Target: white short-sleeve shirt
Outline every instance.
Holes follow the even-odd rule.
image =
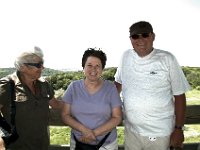
[[[155,49],[148,55],[144,57],[139,57],[136,52],[132,49],[131,49],[124,52],[119,66],[115,75],[115,81],[122,84],[122,97],[123,97],[126,120],[125,123],[128,124],[133,132],[136,132],[144,136],[165,136],[170,135],[174,126],[174,106],[173,95],[179,95],[185,93],[190,87],[175,57],[170,53],[166,51]]]

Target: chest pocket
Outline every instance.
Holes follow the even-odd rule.
[[[16,86],[15,88],[16,102],[24,102],[28,100],[28,98],[26,94],[25,95],[26,92],[24,88],[19,86]]]
[[[27,101],[27,96],[22,93],[16,93],[16,102],[23,102]]]
[[[31,99],[31,100],[42,101],[40,100],[48,101],[51,97],[52,93],[51,95],[51,91],[50,89],[46,83],[42,83],[44,84],[37,84],[37,86],[36,87],[38,92],[36,92],[36,95],[33,95],[26,87],[16,86],[16,102],[25,102]]]

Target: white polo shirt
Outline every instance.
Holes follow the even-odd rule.
[[[119,66],[115,75],[115,81],[122,84],[122,95],[124,103],[125,115],[126,116],[125,123],[130,126],[131,131],[135,132],[143,136],[155,136],[157,137],[170,135],[174,126],[174,104],[173,95],[179,95],[184,93],[191,88],[190,87],[175,57],[170,53],[166,51],[155,49],[148,55],[144,57],[139,57],[133,49],[128,49],[130,50],[125,51],[123,55]]]

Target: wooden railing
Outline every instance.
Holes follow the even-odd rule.
[[[200,124],[200,105],[189,105],[191,106],[187,106],[186,117],[186,124]],[[50,116],[50,120],[49,125],[56,126],[66,126],[62,121],[60,116],[60,112],[57,110],[51,110]],[[200,140],[199,143],[185,143],[184,146],[184,150],[196,150],[200,150]],[[54,145],[50,145],[50,149],[48,150],[69,150],[69,146]],[[123,145],[119,145],[119,150],[124,150],[124,149]],[[198,148],[199,145],[199,149]]]

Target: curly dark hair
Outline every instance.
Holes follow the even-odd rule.
[[[90,48],[88,48],[84,53],[82,59],[82,66],[84,69],[85,65],[85,64],[87,60],[87,58],[91,56],[96,57],[100,59],[102,64],[102,68],[104,69],[106,64],[107,58],[106,54],[100,49]]]

